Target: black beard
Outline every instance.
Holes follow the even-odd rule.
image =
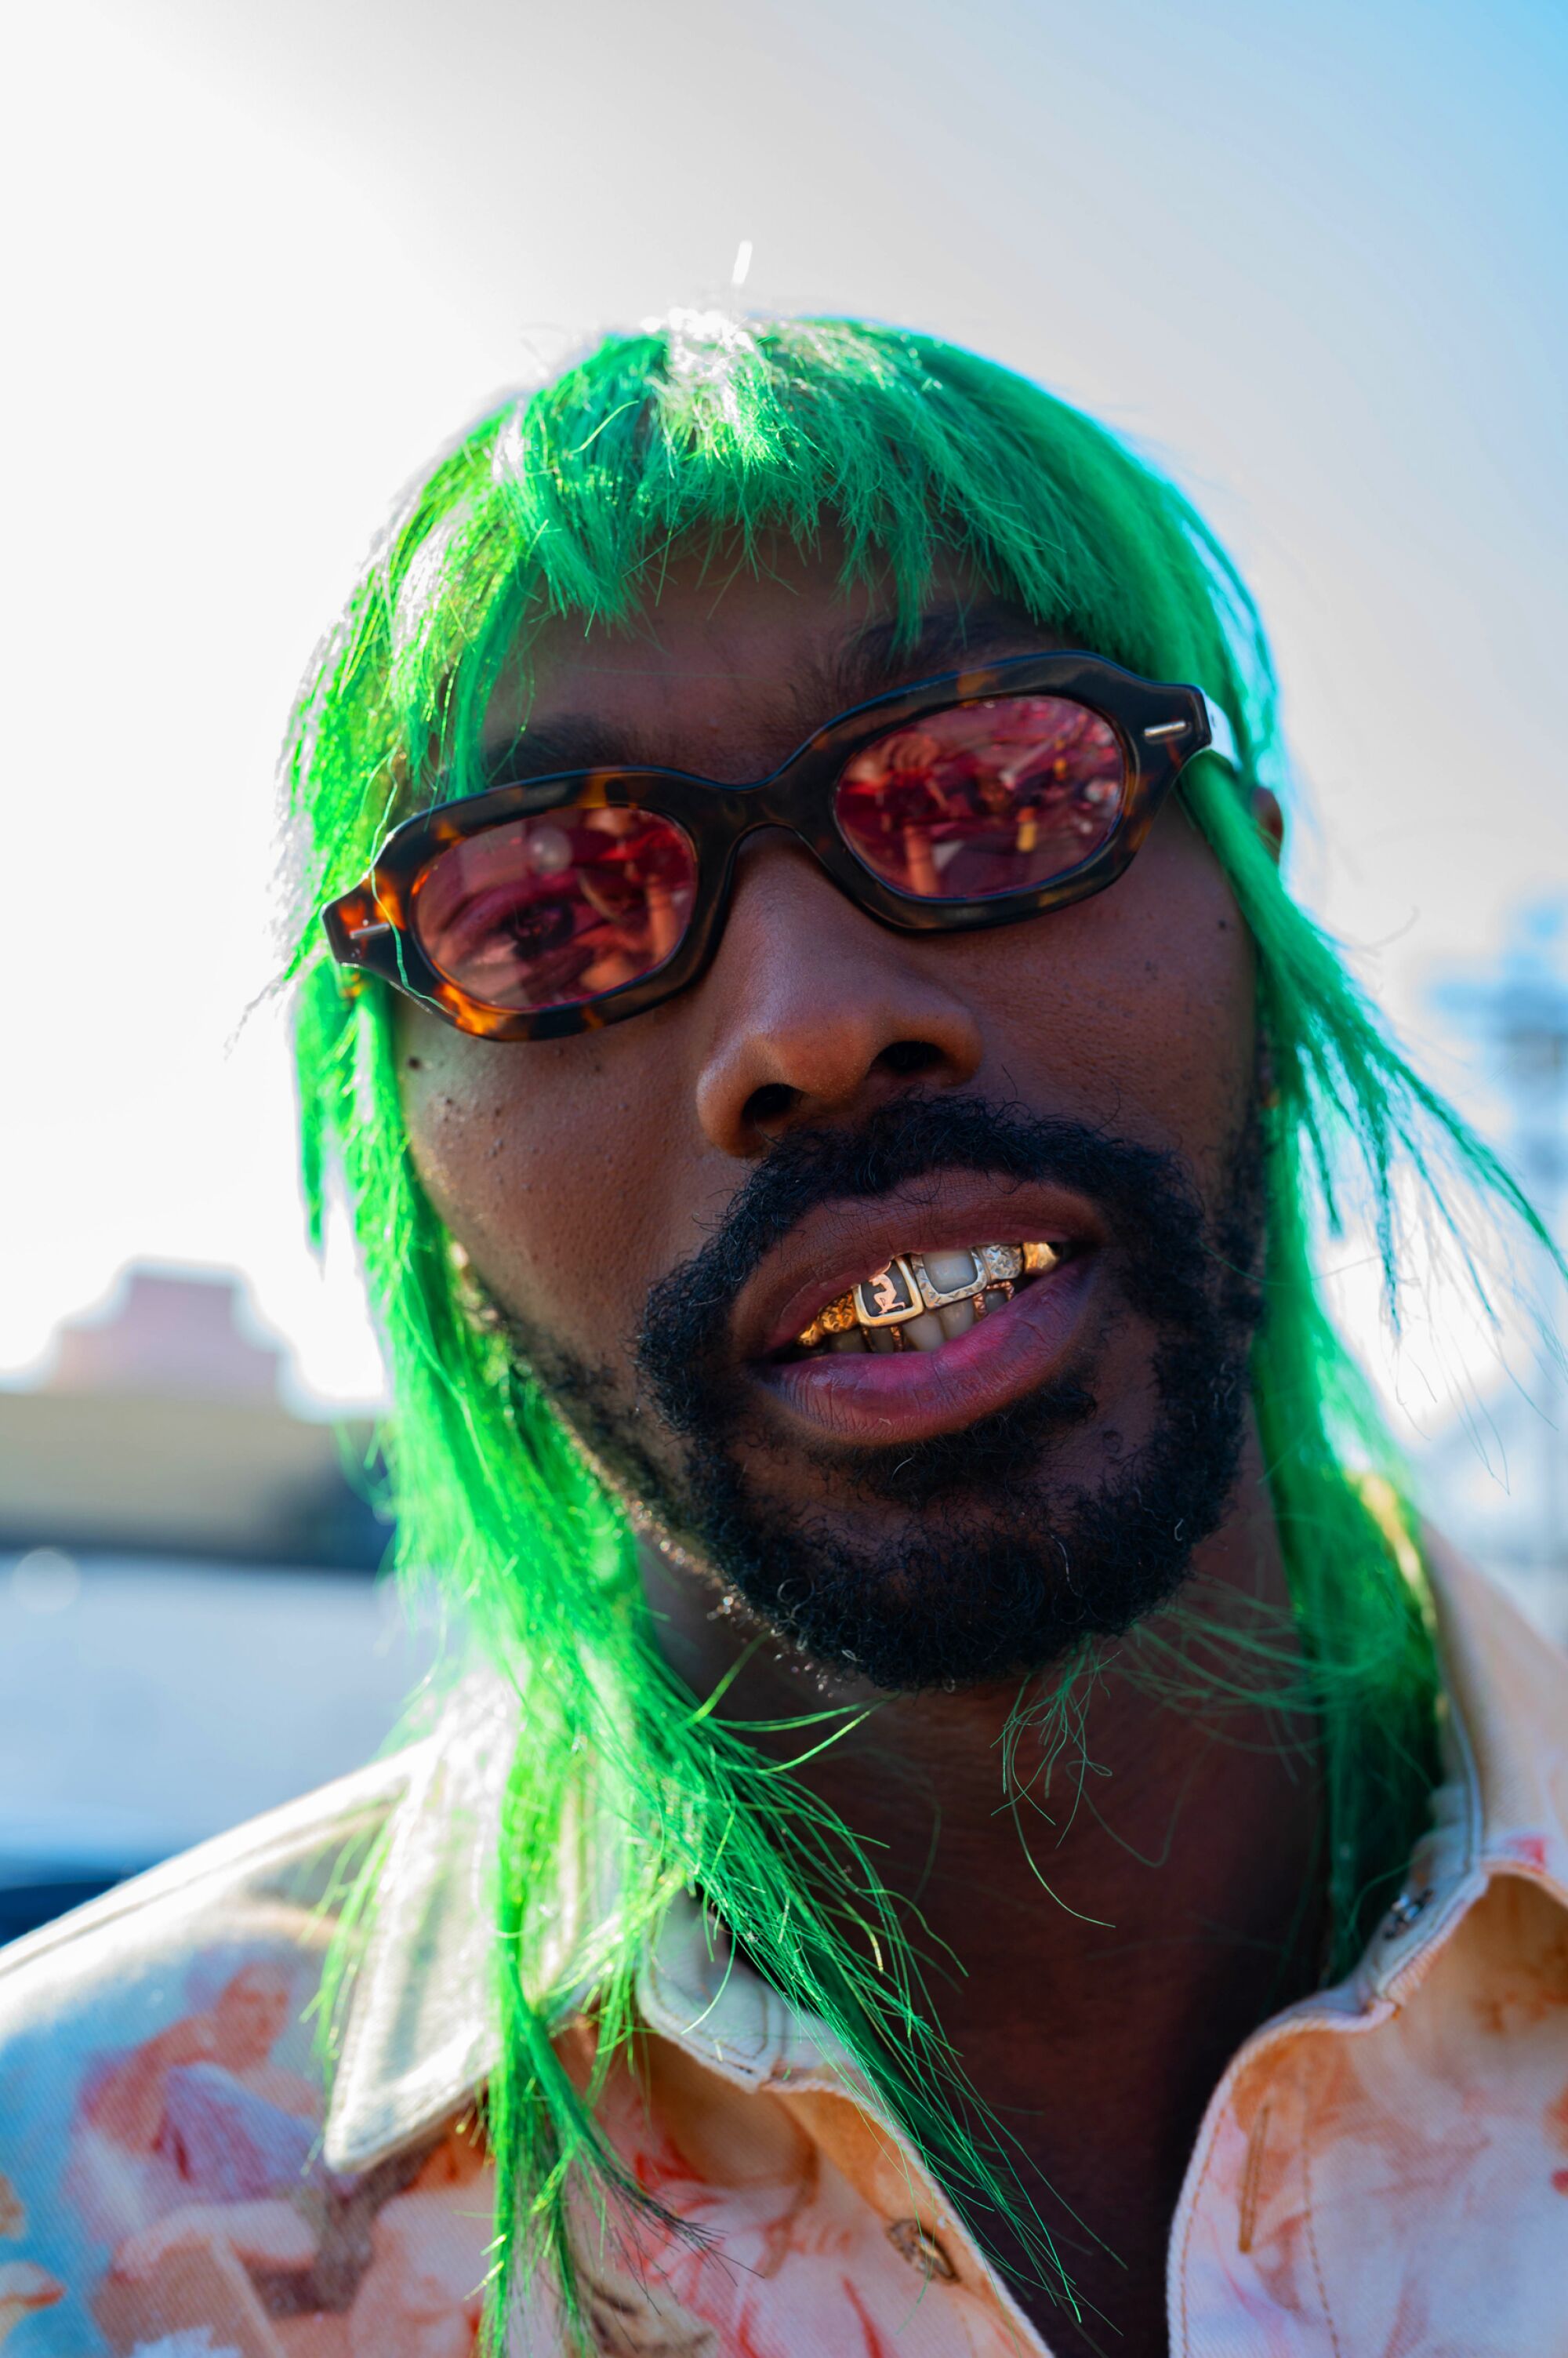
[[[612,1385],[540,1337],[517,1334],[522,1351],[600,1464],[657,1525],[706,1563],[752,1615],[826,1668],[853,1670],[881,1689],[909,1691],[1031,1673],[1061,1658],[1086,1638],[1117,1636],[1170,1599],[1228,1506],[1244,1433],[1263,1223],[1262,1150],[1256,1105],[1249,1107],[1212,1222],[1178,1159],[1087,1128],[962,1098],[901,1099],[851,1130],[802,1131],[785,1139],[747,1179],[711,1240],[652,1289],[633,1356],[654,1408],[684,1446],[677,1473],[655,1462],[641,1440],[647,1421],[616,1403]],[[739,1441],[777,1453],[729,1347],[728,1318],[740,1287],[806,1213],[828,1201],[876,1197],[953,1168],[1070,1186],[1098,1204],[1114,1236],[1121,1305],[1152,1328],[1156,1414],[1150,1435],[1090,1489],[1052,1476],[1053,1444],[1097,1414],[1092,1350],[1059,1380],[958,1433],[853,1455],[790,1447],[827,1470],[845,1500],[880,1500],[903,1510],[896,1531],[874,1544],[849,1538],[823,1510],[804,1518],[760,1492],[736,1456]]]

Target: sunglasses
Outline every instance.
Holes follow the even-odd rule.
[[[958,932],[1007,925],[1078,902],[1111,884],[1130,862],[1184,764],[1206,747],[1236,761],[1227,719],[1195,687],[1154,684],[1091,654],[1058,651],[951,674],[871,699],[827,723],[766,779],[736,786],[667,769],[601,768],[499,784],[413,817],[387,836],[366,879],[323,912],[334,957],[401,989],[463,1032],[500,1041],[557,1038],[639,1015],[697,980],[714,955],[725,920],[740,843],[759,827],[784,827],[804,844],[839,890],[871,916],[906,932]]]

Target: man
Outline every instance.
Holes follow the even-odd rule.
[[[401,1552],[463,1603],[478,1655],[418,1745],[23,1943],[1,1985],[0,2103],[32,2110],[135,2009],[158,2031],[158,1974],[255,1910],[337,1924],[323,2000],[330,2102],[310,2202],[460,2140],[486,2157],[470,2193],[494,2224],[494,2346],[674,2353],[1550,2353],[1567,2342],[1568,1671],[1411,1519],[1372,1412],[1318,1306],[1307,1246],[1314,1205],[1359,1158],[1392,1238],[1391,1188],[1439,1167],[1528,1223],[1506,1179],[1407,1069],[1279,880],[1269,665],[1245,592],[1192,512],[1090,422],[976,358],[890,330],[687,318],[623,340],[483,422],[433,470],[373,564],[303,697],[289,767],[308,875],[297,969],[309,1182],[341,1173],[393,1365]],[[370,2245],[319,2299],[319,2347],[347,2331]],[[79,2243],[72,2265],[111,2348],[132,2331]],[[216,2321],[163,2251],[169,2328]],[[259,2276],[247,2350],[297,2313]],[[19,2161],[36,2216],[51,2189],[37,2144]],[[476,2311],[454,2299],[445,2348],[470,2345]]]

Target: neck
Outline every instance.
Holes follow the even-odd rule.
[[[1322,1929],[1315,1862],[1319,1803],[1315,1758],[1304,1732],[1255,1701],[1206,1708],[1199,1664],[1180,1630],[1254,1628],[1260,1609],[1288,1630],[1290,1599],[1256,1437],[1246,1451],[1230,1520],[1197,1551],[1180,1611],[1150,1626],[1175,1675],[1155,1692],[1153,1646],[1130,1639],[1070,1683],[1067,1713],[1029,1713],[1008,1758],[1018,1708],[1063,1692],[1063,1675],[960,1693],[881,1697],[841,1684],[825,1700],[871,1704],[867,1717],[798,1771],[868,1846],[891,1893],[919,1916],[916,1945],[938,1964],[931,1983],[944,2030],[979,2095],[1002,2114],[1054,2190],[1123,2261],[1106,2294],[1126,2330],[1129,2296],[1141,2279],[1162,2283],[1163,2240],[1205,2104],[1230,2054],[1260,2020],[1311,1986]],[[649,1574],[671,1665],[701,1695],[732,1671],[750,1637],[690,1575]],[[821,1681],[774,1649],[759,1647],[726,1695],[726,1714],[773,1723],[822,1709]],[[1091,2289],[1102,2255],[1086,2243],[1072,2272]],[[1076,2349],[1057,2315],[1048,2326],[1054,2350]],[[758,1743],[787,1758],[791,1739],[758,1732]]]

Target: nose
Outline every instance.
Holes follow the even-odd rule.
[[[940,970],[944,946],[940,939],[897,934],[860,911],[834,887],[804,849],[770,833],[745,846],[722,942],[698,991],[707,1030],[696,1092],[698,1116],[709,1142],[733,1156],[754,1159],[794,1128],[852,1119],[910,1087],[912,1081],[953,1087],[971,1079],[982,1058],[981,1033],[974,1010]]]

